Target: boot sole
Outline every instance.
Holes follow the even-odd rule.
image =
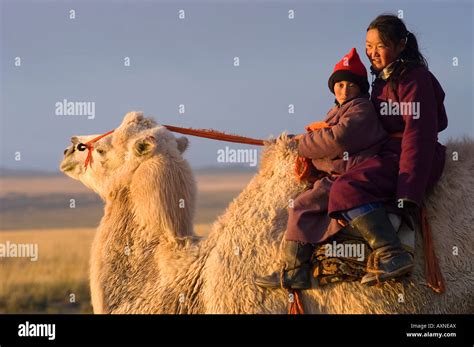
[[[260,283],[256,282],[255,284],[259,287],[263,288],[272,289],[276,289],[280,288],[280,284],[276,285],[274,284],[264,283]]]
[[[383,282],[392,279],[405,275],[409,273],[410,273],[414,266],[415,265],[411,264],[397,270],[387,275],[381,275],[379,278],[379,282]],[[374,278],[366,281],[361,281],[361,284],[372,286],[376,284],[377,284],[377,280],[374,276]]]

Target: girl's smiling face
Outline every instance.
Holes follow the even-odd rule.
[[[357,96],[361,93],[360,87],[355,83],[348,81],[340,81],[335,83],[334,88],[334,92],[336,99],[337,100],[339,104],[341,104],[348,100]]]
[[[366,38],[366,54],[371,63],[372,67],[378,71],[380,71],[397,59],[404,47],[404,42],[402,41],[397,45],[389,43],[384,43],[380,37],[378,29],[371,29],[367,31]]]

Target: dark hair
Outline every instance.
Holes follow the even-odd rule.
[[[396,93],[396,86],[402,79],[406,73],[406,72],[415,67],[422,66],[428,68],[428,64],[426,60],[419,50],[417,39],[414,34],[408,31],[403,21],[395,15],[389,14],[382,14],[375,18],[369,25],[367,31],[375,28],[378,32],[380,37],[384,44],[397,46],[402,40],[405,40],[405,47],[397,58],[397,61],[393,71],[391,74],[389,79],[392,90]]]

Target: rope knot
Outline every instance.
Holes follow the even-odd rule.
[[[93,160],[92,155],[92,151],[94,150],[93,143],[94,143],[107,136],[113,133],[115,131],[113,130],[98,136],[91,140],[85,143],[79,143],[76,147],[78,151],[84,151],[87,149],[88,151],[86,159],[84,163],[85,171],[87,171],[87,168],[92,165]]]

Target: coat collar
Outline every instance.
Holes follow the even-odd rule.
[[[371,74],[376,75],[377,80],[378,79],[381,79],[385,81],[387,81],[390,76],[394,70],[399,60],[395,60],[397,61],[394,61],[388,65],[383,69],[380,71],[379,71],[375,69],[371,66],[370,68],[371,72]]]
[[[388,65],[383,69],[379,71],[379,70],[374,69],[371,65],[370,68],[371,74],[377,77],[374,79],[381,79],[385,81],[387,81],[396,67],[398,63],[402,62],[402,64],[405,60],[401,58],[399,58]]]

